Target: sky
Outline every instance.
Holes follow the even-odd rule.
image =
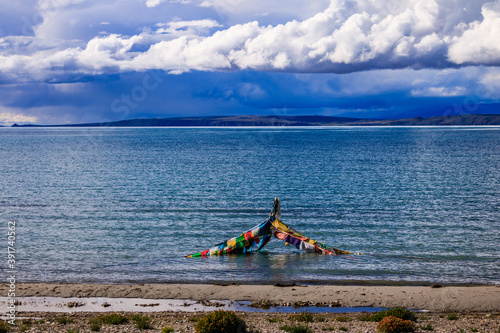
[[[467,0],[201,0],[0,0],[0,126],[16,123],[57,124],[97,122],[139,118],[225,115],[323,115],[368,118],[404,118],[476,113],[500,113],[500,1]]]

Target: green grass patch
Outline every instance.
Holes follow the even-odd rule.
[[[69,324],[74,322],[74,319],[73,319],[66,317],[61,317],[56,319],[56,322],[63,325]]]
[[[291,333],[313,333],[313,332],[308,326],[296,325],[285,325],[281,327],[280,328],[280,329],[286,332]]]
[[[170,327],[163,327],[161,331],[161,333],[171,333],[175,331],[174,328]]]
[[[100,319],[98,318],[91,318],[89,321],[90,326],[90,330],[93,332],[97,332],[100,331],[101,327],[102,327],[102,323]]]
[[[361,321],[371,321],[372,315],[373,314],[365,313],[361,313],[363,314],[359,315],[358,319]]]
[[[334,331],[335,329],[335,327],[333,326],[328,326],[330,327],[326,327],[322,328],[322,331]]]
[[[340,327],[339,330],[342,331],[348,331],[348,328],[344,327]]]
[[[248,332],[246,324],[244,320],[242,319],[233,311],[218,310],[207,314],[202,317],[195,326],[195,331],[198,333],[244,333]]]
[[[459,316],[455,313],[450,313],[449,315],[448,313],[447,319],[450,320],[458,320],[459,318]]]
[[[425,331],[433,331],[434,329],[432,325],[430,324],[426,324],[428,325],[424,325],[420,326],[421,329]]]
[[[353,320],[354,319],[348,316],[342,315],[340,316],[336,318],[335,317],[335,321],[340,322],[349,322]]]
[[[190,322],[197,323],[200,319],[202,317],[198,316],[191,316],[193,317],[189,317],[188,320]]]
[[[122,314],[118,313],[112,313],[104,315],[103,315],[99,317],[99,319],[103,324],[118,325],[128,323],[129,319]]]
[[[21,321],[21,325],[19,326],[19,330],[20,332],[24,332],[30,330],[34,323],[33,322],[31,319],[24,319],[22,320]]]
[[[471,327],[470,330],[472,332],[478,332],[479,330],[475,327]]]
[[[280,317],[276,317],[278,316],[274,317],[268,318],[268,322],[273,323],[283,322],[283,319]]]
[[[0,320],[0,333],[6,333],[10,331],[10,325],[6,322],[2,320]]]
[[[414,313],[413,313],[409,310],[405,308],[399,307],[395,307],[395,308],[377,312],[371,315],[367,318],[369,320],[362,320],[365,321],[379,322],[383,319],[390,316],[393,317],[405,320],[409,320],[415,322],[417,319]]]
[[[315,317],[315,321],[318,322],[325,322],[328,320],[322,315],[316,315]]]
[[[138,315],[134,315],[132,318],[136,325],[136,328],[141,329],[151,329],[155,328],[153,326],[150,318],[146,316]]]
[[[22,324],[19,327],[19,331],[21,332],[25,332],[31,329],[31,326],[26,325]]]
[[[101,328],[103,324],[115,325],[119,325],[124,324],[129,322],[129,319],[122,314],[118,313],[108,313],[110,314],[101,315],[97,317],[93,318],[92,317],[89,321],[90,326],[90,330],[94,332],[100,331]]]
[[[33,320],[31,319],[24,319],[20,321],[22,322],[21,323],[24,325],[28,326],[32,326],[33,324]]]
[[[314,318],[311,312],[302,312],[301,313],[293,314],[289,315],[289,320],[292,320],[300,322],[310,323],[314,322]]]

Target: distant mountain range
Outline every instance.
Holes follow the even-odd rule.
[[[277,115],[259,116],[218,116],[196,117],[163,118],[143,119],[135,119],[110,122],[78,124],[50,125],[21,125],[15,124],[11,127],[154,127],[168,127],[209,126],[323,126],[428,126],[432,125],[437,126],[482,125],[500,125],[500,114],[469,114],[467,115],[458,115],[431,117],[426,118],[418,117],[403,119],[391,119],[385,120],[322,116],[281,116]]]

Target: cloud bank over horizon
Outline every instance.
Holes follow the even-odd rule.
[[[0,70],[4,76],[28,75],[35,80],[46,80],[62,72],[93,74],[115,73],[156,69],[177,73],[193,70],[210,71],[224,71],[247,70],[310,73],[344,73],[367,70],[393,68],[444,68],[462,65],[500,65],[500,44],[497,40],[500,33],[500,2],[452,0],[412,0],[379,3],[368,0],[332,0],[326,9],[302,21],[294,20],[274,25],[262,26],[257,20],[226,27],[213,18],[194,20],[175,20],[139,27],[142,31],[133,35],[101,32],[81,46],[73,40],[57,40],[51,30],[51,20],[56,21],[73,7],[80,5],[85,1],[40,1],[38,6],[44,21],[33,27],[34,36],[5,36],[0,39]],[[158,7],[161,2],[148,1],[145,6]],[[216,2],[201,2],[198,6],[215,6]],[[103,29],[111,23],[102,21]]]
[[[269,82],[246,82],[248,91],[236,88],[229,92],[218,86],[207,99],[217,104],[230,96],[241,103],[236,108],[246,106],[258,113],[263,104],[275,105],[277,98],[262,88],[270,84],[283,85],[271,77],[281,74],[314,76],[303,79],[293,76],[294,80],[308,83],[304,88],[312,93],[319,82],[325,82],[321,75],[345,75],[361,81],[374,72],[384,74],[377,83],[363,84],[365,95],[387,94],[392,95],[402,94],[398,87],[405,87],[405,96],[416,101],[431,97],[444,98],[479,96],[482,103],[497,103],[499,97],[495,88],[499,86],[500,46],[500,1],[432,0],[392,0],[383,2],[372,0],[321,0],[310,2],[291,0],[286,6],[278,0],[123,0],[47,0],[12,2],[1,0],[3,10],[0,17],[0,90],[4,96],[0,104],[3,118],[48,120],[48,109],[89,110],[93,107],[90,102],[77,104],[66,98],[75,92],[95,94],[94,107],[101,97],[106,109],[112,104],[117,108],[128,104],[122,95],[133,95],[131,90],[138,85],[142,95],[160,99],[144,83],[144,73],[160,71],[178,77],[191,73],[213,72],[213,77],[237,78],[236,72],[262,72],[256,77]],[[359,105],[350,107],[332,99],[353,98],[362,93],[339,86],[328,96],[319,108],[312,101],[308,112],[322,112],[326,109],[345,113],[347,107],[351,115],[356,110],[379,110],[376,105]],[[135,77],[126,73],[143,73],[135,82],[122,82],[124,93],[107,86],[108,93],[118,94],[118,99],[107,100],[94,89],[105,80],[116,83]],[[24,89],[36,87],[52,96],[27,105],[22,99],[34,94]],[[137,101],[128,102],[129,114],[145,115],[144,107],[132,107]],[[101,106],[88,120],[102,119],[104,110]],[[66,121],[77,121],[87,117],[63,116]],[[343,80],[328,76],[329,83]],[[188,101],[199,93],[190,91]],[[268,98],[268,103],[250,102],[263,99]],[[165,77],[163,81],[176,81]],[[280,93],[288,96],[288,90]],[[175,104],[173,95],[169,101]],[[196,75],[187,75],[195,80]],[[450,77],[459,78],[450,82]]]

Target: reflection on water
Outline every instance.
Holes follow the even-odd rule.
[[[182,312],[212,311],[220,309],[235,311],[256,312],[262,312],[271,313],[275,312],[288,313],[300,312],[321,313],[342,313],[375,312],[387,309],[386,308],[370,307],[313,307],[274,306],[266,309],[249,306],[252,303],[248,301],[235,301],[219,300],[203,301],[203,302],[188,300],[162,299],[122,298],[97,298],[93,297],[85,298],[36,297],[17,297],[16,301],[20,303],[17,307],[17,311],[26,312],[61,312],[65,313],[84,312],[151,312],[169,311]],[[4,297],[0,297],[0,304],[7,306],[8,299]]]

